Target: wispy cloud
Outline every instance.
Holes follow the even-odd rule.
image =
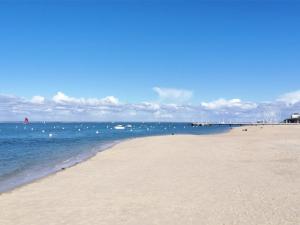
[[[124,103],[114,96],[109,96],[102,98],[78,98],[66,95],[62,92],[58,92],[50,99],[38,95],[28,99],[16,96],[0,94],[0,121],[21,121],[25,116],[29,116],[31,120],[48,121],[145,121],[218,121],[222,120],[231,121],[254,121],[258,120],[279,121],[287,117],[294,112],[300,112],[300,99],[297,98],[300,91],[296,91],[282,95],[272,102],[259,103],[246,101],[239,99],[220,99],[208,102],[203,102],[199,104],[190,104],[182,102],[171,103],[163,102],[154,102]],[[182,90],[178,92],[171,88],[171,95],[169,91],[165,92],[161,92],[162,97],[167,97],[190,98],[191,94],[183,94]]]
[[[70,97],[65,94],[62,92],[57,92],[57,94],[53,96],[52,101],[58,104],[62,104],[69,105],[67,104],[84,105],[96,106],[107,105],[116,105],[120,102],[119,101],[116,97],[112,96],[108,96],[104,98],[100,99],[94,98],[80,98]]]
[[[292,92],[291,92],[281,95],[277,100],[285,103],[291,105],[293,105],[300,102],[300,90]]]
[[[33,96],[31,100],[32,103],[37,104],[43,104],[45,100],[46,99],[42,96]]]
[[[179,102],[183,102],[187,101],[191,99],[193,95],[193,92],[189,90],[180,89],[170,88],[154,87],[153,89],[157,94],[162,101]]]
[[[257,107],[257,105],[256,103],[248,102],[243,102],[242,100],[238,99],[231,99],[229,100],[223,99],[222,98],[217,100],[209,102],[202,102],[201,104],[204,108],[212,110],[228,108],[232,108],[249,109],[253,109]]]

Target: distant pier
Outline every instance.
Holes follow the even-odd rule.
[[[194,122],[190,125],[194,127],[211,126],[255,126],[272,125],[297,125],[294,123],[295,124],[289,123],[252,123],[248,122],[242,123],[221,123],[199,122]]]

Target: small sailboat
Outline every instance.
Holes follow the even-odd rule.
[[[29,124],[29,119],[26,117],[25,116],[24,123],[25,124]]]
[[[119,130],[124,130],[126,128],[122,125],[116,125],[114,128],[114,129]]]

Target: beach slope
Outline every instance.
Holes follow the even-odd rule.
[[[152,224],[173,225],[203,224],[208,225],[252,225],[256,224],[296,225],[300,224],[300,126],[254,126],[247,127],[247,131],[242,131],[245,127],[236,128],[224,134],[199,136],[183,135],[152,137],[136,139],[121,143],[112,148],[99,154],[87,161],[68,169],[17,189],[0,195],[0,225],[59,225],[65,224],[80,225],[103,224],[108,225],[113,224],[148,225]]]

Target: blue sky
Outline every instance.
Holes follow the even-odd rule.
[[[173,104],[184,105],[191,104],[195,107],[203,107],[203,103],[215,102],[224,98],[227,108],[233,98],[259,105],[264,101],[275,102],[287,93],[294,92],[293,98],[297,100],[300,81],[300,2],[295,1],[160,1],[124,1],[25,1],[0,1],[0,95],[13,97],[23,101],[30,101],[33,96],[40,96],[51,102],[58,92],[75,99],[104,99],[108,96],[114,96],[120,104],[139,104],[145,102],[160,104]],[[2,108],[2,120],[6,120],[12,109],[3,104]],[[14,118],[20,117],[22,113],[30,115],[39,119],[44,119],[27,110],[16,114]],[[143,114],[138,119],[156,119]],[[97,117],[83,116],[80,118],[102,119]],[[127,119],[126,115],[120,115],[116,119]],[[184,121],[184,116],[172,118]],[[298,106],[287,111],[298,110]],[[186,120],[198,119],[191,116]],[[56,119],[65,120],[63,116]],[[167,115],[174,115],[173,111]]]

